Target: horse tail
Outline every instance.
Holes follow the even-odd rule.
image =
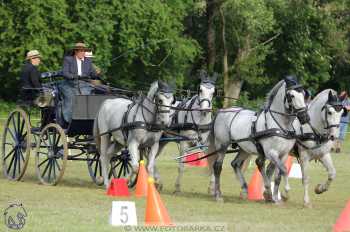
[[[96,145],[97,150],[100,154],[101,148],[101,139],[100,132],[98,124],[98,120],[99,112],[100,112],[99,110],[94,121],[93,128],[93,132],[94,138]]]

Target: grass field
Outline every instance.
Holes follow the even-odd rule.
[[[170,144],[158,160],[158,166],[162,175],[164,186],[161,196],[174,223],[199,223],[203,222],[226,223],[229,231],[331,231],[333,225],[350,196],[350,174],[349,170],[350,158],[350,143],[346,143],[342,153],[333,155],[334,160],[337,171],[337,177],[329,191],[321,195],[316,195],[310,190],[313,209],[304,209],[302,198],[303,192],[300,180],[291,179],[291,200],[282,205],[267,204],[263,202],[254,202],[239,200],[239,182],[234,178],[229,163],[233,158],[232,154],[227,155],[222,175],[222,187],[225,203],[216,203],[207,193],[208,180],[206,168],[191,167],[187,168],[183,180],[183,193],[179,195],[173,195],[175,178],[177,174],[177,164],[173,159],[178,150],[174,144]],[[10,182],[1,175],[0,180],[0,212],[4,211],[11,203],[21,202],[29,214],[23,231],[123,231],[122,228],[111,227],[108,223],[112,200],[127,200],[123,198],[112,198],[106,195],[104,188],[95,186],[88,174],[86,162],[69,161],[63,179],[58,186],[50,187],[39,184],[35,172],[33,155],[24,177],[21,182]],[[327,175],[320,164],[312,162],[310,169],[312,191],[316,184],[326,179]],[[145,200],[132,197],[127,199],[136,202],[138,221],[141,226],[144,220]],[[251,165],[245,174],[249,179],[255,167]],[[1,215],[0,231],[7,231]]]

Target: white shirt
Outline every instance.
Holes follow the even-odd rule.
[[[85,59],[80,59],[76,57],[77,65],[78,72],[78,76],[82,76],[82,63],[84,60]]]

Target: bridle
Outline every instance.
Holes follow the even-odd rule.
[[[207,102],[209,106],[210,110],[212,106],[212,100],[208,98],[201,98],[200,95],[201,97],[200,91],[201,91],[199,86],[198,91],[198,98],[197,96],[199,107],[203,102]],[[209,89],[210,88],[215,88],[214,84],[213,84],[209,82],[203,82],[199,85],[207,85]]]
[[[302,108],[298,109],[296,109],[293,103],[292,96],[289,92],[290,90],[294,90],[298,92],[300,92],[304,91],[304,88],[299,84],[293,84],[295,85],[287,86],[285,88],[285,95],[283,100],[286,113],[273,110],[271,108],[272,103],[278,92],[279,88],[275,91],[270,98],[270,100],[269,104],[265,109],[265,116],[267,112],[270,112],[271,116],[278,126],[284,131],[285,131],[278,122],[273,114],[277,114],[282,115],[286,117],[294,117],[298,118],[301,123],[304,124],[310,120],[309,116],[307,113],[307,108],[306,106]],[[287,102],[287,106],[286,108],[286,104]]]
[[[153,101],[156,106],[156,114],[164,114],[172,112],[170,111],[171,105],[167,106],[162,104],[164,103],[161,101],[163,100],[159,99],[159,94],[165,94],[163,95],[167,94],[163,92],[157,92],[156,96],[154,97],[154,101]],[[160,107],[163,107],[168,109],[160,109]]]
[[[343,108],[343,106],[339,104],[331,105],[326,103],[322,108],[321,112],[324,111],[325,113],[325,121],[326,126],[323,128],[328,130],[334,127],[337,128],[340,126],[340,123],[336,124],[329,124],[328,117],[328,116],[330,112],[329,108],[330,110],[331,106],[336,112],[340,112]]]
[[[300,126],[301,134],[300,138],[297,139],[297,143],[303,147],[307,149],[314,149],[318,148],[324,143],[334,139],[331,138],[329,129],[333,128],[338,128],[340,124],[329,124],[328,117],[330,110],[329,110],[331,107],[335,109],[336,112],[340,112],[343,108],[343,106],[338,103],[333,104],[329,104],[328,102],[322,107],[321,112],[325,111],[324,112],[324,120],[322,120],[324,125],[325,125],[324,129],[327,130],[326,133],[320,133],[317,129],[312,126],[310,122],[307,123],[310,127],[312,131],[311,136],[309,132],[305,134],[303,131],[302,126]],[[312,140],[316,142],[316,145],[312,147],[309,147],[302,143],[303,140]]]
[[[304,89],[300,84],[296,84],[296,85],[290,87],[286,87],[285,90],[285,94],[284,103],[287,103],[288,107],[285,107],[287,112],[290,114],[296,114],[301,111],[305,111],[306,109],[306,107],[298,109],[296,109],[293,103],[292,97],[293,97],[289,92],[289,91],[294,90],[300,93],[304,91]]]

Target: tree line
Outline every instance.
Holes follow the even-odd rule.
[[[25,58],[25,52],[32,49],[38,49],[43,55],[40,71],[52,71],[61,69],[63,58],[75,42],[83,41],[91,47],[95,55],[94,63],[102,69],[104,77],[113,85],[130,89],[146,89],[151,81],[161,79],[173,82],[178,88],[195,89],[198,82],[198,71],[202,69],[219,73],[218,87],[223,89],[225,95],[243,101],[261,99],[270,87],[286,75],[293,74],[314,93],[324,88],[344,89],[349,90],[349,81],[350,1],[344,0],[160,0],[50,0],[43,1],[33,0],[2,0],[0,7],[0,97],[9,100],[14,100],[18,89],[19,73]],[[232,101],[228,99],[223,103],[228,106]]]

